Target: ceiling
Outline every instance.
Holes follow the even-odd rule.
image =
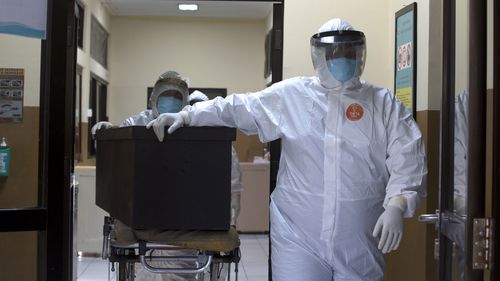
[[[178,17],[188,16],[191,17],[216,18],[262,19],[266,18],[272,10],[272,2],[240,1],[189,1],[167,0],[100,0],[106,8],[107,7],[110,13],[115,16],[155,16]],[[198,11],[178,11],[178,4],[182,3],[191,4],[198,4]]]

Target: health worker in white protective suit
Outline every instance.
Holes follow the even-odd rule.
[[[402,237],[403,217],[411,217],[422,198],[426,197],[425,180],[427,172],[421,132],[411,115],[388,89],[377,87],[360,79],[366,59],[365,35],[343,20],[336,19],[326,22],[311,38],[312,61],[318,76],[292,78],[275,84],[259,92],[244,94],[236,94],[199,103],[176,114],[162,114],[146,126],[153,128],[159,139],[163,139],[165,125],[170,133],[180,126],[225,126],[236,127],[247,134],[257,134],[263,143],[281,139],[282,149],[276,189],[272,192],[270,205],[272,260],[272,276],[274,281],[332,281],[354,280],[377,281],[383,280],[384,262],[383,254],[396,249]]]

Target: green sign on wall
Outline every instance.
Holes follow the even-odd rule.
[[[412,111],[414,118],[416,111],[416,82],[417,50],[416,37],[417,27],[416,23],[417,13],[417,3],[413,3],[396,12],[395,29],[395,79],[394,92],[398,99],[404,104],[407,109]]]

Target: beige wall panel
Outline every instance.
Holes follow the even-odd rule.
[[[127,117],[146,109],[146,90],[148,86],[153,86],[159,75],[168,70],[176,70],[182,75],[189,78],[191,87],[203,87],[228,88],[228,94],[236,92],[258,91],[265,87],[264,70],[264,61],[265,21],[206,20],[194,19],[113,17],[112,22],[112,35],[110,39],[110,70],[109,99],[108,106],[110,121],[115,124],[119,124]]]
[[[40,92],[40,82],[41,44],[41,40],[5,34],[0,34],[0,68],[23,68],[25,73],[24,98],[24,106],[39,106]]]
[[[127,117],[146,109],[146,90],[148,86],[153,86],[158,76],[168,70],[175,70],[189,79],[191,87],[227,88],[229,94],[236,92],[258,91],[265,88],[264,69],[264,46],[266,31],[266,21],[190,19],[167,18],[114,17],[112,21],[112,35],[110,39],[110,81],[108,92],[108,114],[112,123],[119,125]],[[255,136],[247,136],[239,133],[235,146],[241,161],[247,161],[255,156],[262,154],[263,146]]]

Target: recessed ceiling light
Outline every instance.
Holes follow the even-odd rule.
[[[198,9],[198,5],[196,4],[179,4],[178,7],[179,10],[184,11],[197,11]]]

